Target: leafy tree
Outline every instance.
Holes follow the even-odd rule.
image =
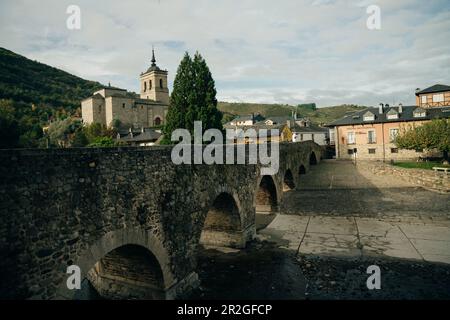
[[[19,125],[14,116],[14,109],[3,101],[0,105],[0,148],[14,148],[18,147],[20,134]]]
[[[448,153],[450,150],[450,119],[436,119],[421,126],[415,126],[402,130],[395,140],[396,145],[400,148],[413,150],[422,149],[436,149],[444,153],[444,159],[448,160]]]
[[[305,104],[301,104],[297,105],[297,108],[301,109],[306,110],[314,111],[317,110],[316,104],[314,103],[309,103]]]
[[[178,128],[183,128],[188,129],[192,134],[194,127],[194,121],[202,121],[203,126],[203,130],[213,128],[222,129],[222,114],[217,108],[217,104],[215,84],[210,71],[205,61],[199,53],[195,54],[194,59],[186,52],[177,70],[174,82],[173,90],[171,96],[169,110],[167,115],[166,124],[163,131],[165,135],[162,144],[166,144],[170,143],[171,133]]]
[[[28,148],[32,148],[39,147],[40,143],[40,141],[43,137],[43,133],[42,129],[39,125],[35,124],[31,128],[27,130],[20,136],[19,141],[19,145],[22,147]]]
[[[72,138],[73,138],[75,132],[81,127],[81,123],[79,120],[71,118],[67,118],[62,120],[58,120],[51,123],[48,129],[48,135],[50,146],[55,147],[60,147],[65,148],[70,147]]]
[[[113,119],[111,122],[110,126],[115,129],[118,129],[122,127],[122,122],[118,119]]]
[[[92,147],[112,147],[117,146],[117,144],[115,140],[113,138],[109,137],[97,137],[87,146]]]
[[[84,147],[88,145],[89,143],[89,142],[83,129],[82,129],[75,132],[71,146],[74,147]]]

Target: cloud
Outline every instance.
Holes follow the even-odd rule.
[[[246,1],[236,0],[136,0],[131,2],[78,0],[82,16],[82,29],[73,31],[66,29],[66,9],[73,1],[0,1],[0,45],[31,58],[63,69],[88,79],[96,80],[137,91],[139,74],[150,65],[151,46],[155,46],[158,64],[169,71],[169,80],[172,84],[179,61],[186,50],[192,53],[198,50],[206,59],[216,81],[219,99],[234,101],[293,103],[315,102],[320,106],[348,103],[368,105],[395,101],[407,104],[414,103],[414,89],[440,83],[450,83],[450,7],[448,0],[430,0],[425,7],[420,0],[373,1],[357,0],[250,0]],[[377,3],[381,10],[381,30],[371,31],[366,28],[366,6]]]

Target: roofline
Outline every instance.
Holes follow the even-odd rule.
[[[358,123],[338,124],[334,124],[336,125],[330,124],[324,126],[331,128],[329,127],[348,126],[362,125],[369,124],[381,124],[392,123],[405,122],[424,121],[430,121],[436,119],[443,119],[450,118],[450,114],[449,117],[443,117],[429,118],[425,117],[410,119],[397,119],[390,121],[369,121]]]
[[[445,86],[449,87],[448,89],[442,90],[433,90],[425,92],[423,92],[432,87],[434,86],[432,86],[428,88],[426,88],[415,93],[416,96],[419,96],[421,94],[425,94],[441,92],[450,92],[450,88],[450,87],[446,85],[442,85],[440,86]]]
[[[168,74],[168,71],[166,70],[162,70],[163,69],[159,70],[155,70],[147,71],[141,73],[140,76],[142,76],[153,73],[153,72],[157,73],[160,72],[158,73],[163,73]]]
[[[392,123],[402,122],[425,121],[429,121],[435,119],[445,119],[450,118],[450,116],[439,116],[444,114],[442,110],[440,114],[439,112],[436,117],[431,118],[427,116],[423,118],[412,118],[404,119],[400,118],[394,119],[385,119],[382,121],[378,120],[358,122],[359,123],[336,124],[332,124],[335,122],[340,120],[344,118],[344,117],[336,120],[323,126],[328,128],[340,126],[360,125],[367,124]],[[438,109],[446,109],[450,106],[437,107],[433,108],[424,108],[420,106],[414,105],[409,106],[403,106],[403,108],[414,108],[414,111],[418,109],[424,110],[431,109],[435,110]],[[349,117],[356,114],[363,115],[372,108],[372,109],[376,109],[378,107],[368,107],[365,109],[346,116]],[[397,108],[397,106],[389,106],[390,110],[383,114],[389,113],[389,111],[396,110],[391,108]]]
[[[101,90],[107,89],[111,90],[126,91],[128,90],[124,89],[112,87],[109,87],[105,86],[106,87],[103,87],[96,91],[97,92]]]

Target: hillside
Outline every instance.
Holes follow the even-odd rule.
[[[48,126],[49,122],[57,119],[62,121],[74,115],[81,116],[80,107],[81,100],[89,96],[104,85],[97,82],[88,81],[53,67],[26,58],[4,48],[0,48],[0,148],[29,147],[46,146],[47,138],[43,136],[43,127]],[[219,102],[218,108],[224,113],[224,122],[229,121],[237,115],[248,115],[252,113],[260,113],[266,116],[275,116],[290,115],[293,110],[297,110],[299,116],[310,118],[314,123],[321,124],[330,122],[345,115],[346,112],[354,112],[362,107],[347,105],[316,109],[314,104],[295,106],[273,104],[232,103]],[[67,128],[60,128],[60,134],[65,136],[74,130],[71,125]]]
[[[365,107],[352,105],[344,105],[313,109],[308,105],[302,105],[296,106],[273,104],[236,103],[219,102],[218,108],[224,113],[225,120],[230,119],[237,115],[248,115],[253,113],[255,114],[259,113],[265,116],[284,116],[291,115],[292,111],[297,111],[298,117],[307,117],[311,119],[311,121],[317,124],[322,124],[331,122],[339,118],[343,117],[346,113],[358,111]]]
[[[58,69],[29,59],[3,48],[0,48],[0,99],[10,99],[16,102],[20,102],[31,103],[39,105],[49,105],[55,107],[62,107],[69,111],[73,111],[80,106],[80,101],[89,96],[96,90],[103,86],[99,83],[85,80]]]

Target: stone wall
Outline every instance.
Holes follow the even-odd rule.
[[[442,193],[450,193],[450,174],[443,172],[436,172],[432,170],[403,168],[380,162],[364,162],[359,165],[365,166],[374,173],[380,175],[394,175],[414,185],[423,187],[430,190]]]
[[[81,268],[83,280],[88,277],[88,273],[102,258],[115,249],[132,244],[147,249],[158,261],[163,275],[166,298],[175,298],[199,283],[195,272],[197,251],[206,216],[218,196],[223,193],[231,195],[236,202],[239,213],[243,245],[255,235],[255,216],[256,192],[262,178],[259,165],[174,165],[171,160],[171,149],[167,147],[137,148],[97,148],[30,150],[0,150],[0,254],[0,298],[33,299],[73,298],[76,294],[66,288],[67,266],[75,264]],[[294,175],[294,183],[299,183],[298,168],[302,165],[309,169],[308,160],[311,152],[315,152],[317,159],[321,159],[321,147],[311,142],[280,145],[280,170],[273,178],[277,192],[277,203],[281,202],[284,173],[290,169]],[[215,237],[211,232],[208,237]]]

